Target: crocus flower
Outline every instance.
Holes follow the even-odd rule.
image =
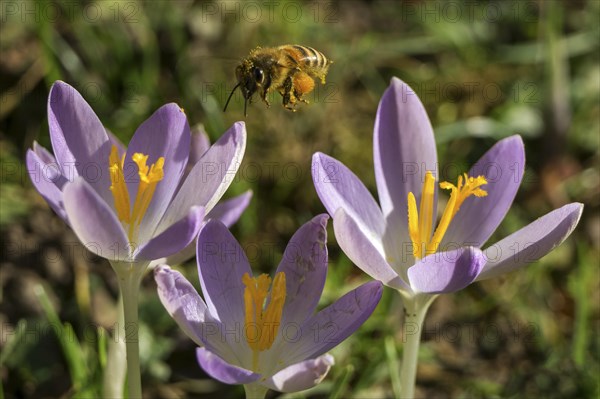
[[[406,317],[412,317],[420,326],[428,306],[438,294],[457,291],[475,281],[490,278],[519,268],[542,257],[566,239],[580,220],[583,204],[571,203],[549,213],[523,228],[485,249],[481,249],[505,216],[515,196],[523,176],[525,159],[522,139],[517,135],[499,141],[466,173],[460,176],[457,183],[442,182],[439,187],[450,191],[450,197],[438,223],[436,223],[436,178],[438,167],[433,130],[422,103],[412,89],[395,77],[379,103],[374,130],[374,157],[376,182],[380,206],[356,175],[340,162],[322,153],[313,155],[313,180],[320,199],[333,218],[335,235],[341,248],[354,263],[373,278],[399,291],[403,298]],[[404,385],[414,385],[414,376],[403,377]],[[416,350],[411,349],[403,352],[416,356]],[[404,396],[413,396],[409,389]]]
[[[187,119],[182,109],[173,103],[161,107],[137,129],[128,148],[124,148],[105,129],[89,105],[73,87],[59,81],[52,86],[48,102],[49,127],[54,156],[36,143],[27,153],[27,165],[31,179],[35,187],[59,216],[72,227],[80,240],[94,253],[110,260],[113,265],[137,263],[147,265],[150,261],[172,255],[183,249],[196,237],[205,215],[213,209],[232,181],[245,150],[246,136],[244,123],[238,122],[204,153],[182,180],[189,157],[191,137]]]
[[[189,171],[185,170],[189,160],[191,137],[186,115],[177,104],[168,104],[160,108],[138,128],[127,149],[105,129],[89,105],[73,87],[59,81],[52,86],[48,101],[48,114],[50,134],[54,156],[36,143],[27,153],[26,162],[32,183],[53,209],[74,231],[87,248],[96,254],[109,260],[117,275],[122,298],[125,324],[135,328],[129,328],[126,342],[129,395],[135,398],[141,397],[141,384],[139,366],[139,349],[137,343],[137,298],[140,282],[144,272],[152,261],[171,256],[184,249],[195,239],[206,214],[213,209],[232,181],[245,150],[246,136],[244,123],[236,123],[211,147],[206,151]]]
[[[320,215],[303,225],[291,239],[272,280],[265,274],[253,278],[248,261],[241,247],[223,224],[217,220],[211,220],[201,229],[197,244],[198,271],[205,302],[189,282],[178,272],[166,266],[156,267],[155,274],[159,296],[166,309],[190,338],[201,347],[197,349],[197,359],[204,371],[212,377],[226,384],[244,384],[248,396],[262,397],[269,388],[277,391],[292,392],[307,389],[319,383],[325,376],[333,363],[333,357],[326,352],[340,343],[355,331],[374,310],[382,295],[382,284],[374,280],[353,290],[323,310],[314,314],[324,286],[327,270],[326,228],[328,216]]]

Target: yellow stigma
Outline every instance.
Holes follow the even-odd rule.
[[[433,203],[435,191],[434,188],[435,180],[429,171],[425,175],[419,212],[417,211],[416,200],[412,191],[408,195],[408,230],[413,246],[413,255],[418,259],[436,252],[452,220],[459,210],[465,199],[472,195],[479,197],[487,196],[487,192],[479,187],[488,183],[484,176],[473,177],[469,177],[466,173],[458,178],[458,182],[456,186],[447,182],[440,183],[440,188],[451,190],[450,198],[448,202],[438,225],[432,237],[431,233],[433,222]]]
[[[274,279],[269,299],[266,305],[265,304],[271,285],[271,279],[268,275],[263,274],[256,278],[250,277],[248,273],[243,274],[242,281],[245,286],[244,294],[245,314],[245,325],[246,339],[249,346],[253,351],[253,370],[258,372],[258,356],[260,352],[269,349],[272,345],[278,333],[286,296],[286,281],[284,272],[278,272]]]
[[[139,180],[138,190],[133,207],[133,211],[130,210],[130,201],[123,170],[124,158],[119,159],[117,147],[113,145],[109,159],[109,170],[112,183],[110,189],[113,195],[115,206],[119,220],[123,223],[129,225],[129,240],[133,242],[135,235],[135,231],[141,222],[152,199],[157,185],[164,178],[164,157],[160,157],[157,162],[149,167],[147,165],[148,156],[140,153],[135,153],[132,157],[133,162],[137,164],[140,181]]]

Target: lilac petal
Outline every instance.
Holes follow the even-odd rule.
[[[248,206],[253,195],[252,190],[249,190],[242,194],[227,200],[221,201],[207,214],[207,219],[219,219],[225,226],[230,227],[237,222],[239,218]]]
[[[141,153],[148,156],[147,163],[148,167],[156,162],[160,157],[164,157],[164,177],[157,185],[152,200],[140,225],[140,241],[145,242],[153,235],[161,232],[188,213],[190,206],[176,219],[167,224],[163,224],[155,233],[156,227],[168,206],[178,185],[188,160],[190,144],[190,131],[185,114],[177,104],[171,103],[161,107],[137,129],[129,145],[124,165],[124,171],[132,206],[135,201],[139,181],[138,166],[133,162],[132,157],[135,153]]]
[[[333,216],[340,207],[357,222],[365,233],[381,237],[384,231],[384,220],[380,209],[372,195],[354,173],[338,160],[318,152],[313,155],[312,166],[313,181],[318,195],[329,214]]]
[[[484,251],[488,261],[476,280],[482,280],[497,276],[512,271],[541,258],[563,242],[571,233],[579,221],[583,210],[583,204],[577,203],[571,203],[553,211],[547,214],[491,246]]]
[[[57,162],[53,155],[47,150],[34,141],[33,146],[33,152],[39,157],[39,161],[43,162],[45,164],[41,175],[45,178],[51,181],[61,190],[64,186],[69,180],[64,176],[62,174],[60,166]]]
[[[286,299],[280,324],[284,326],[288,323],[295,323],[299,325],[312,315],[317,306],[323,290],[327,273],[328,256],[326,244],[328,235],[326,230],[328,215],[324,214],[315,217],[298,229],[289,242],[275,274],[284,271],[286,279]]]
[[[321,382],[334,364],[334,357],[328,354],[325,354],[316,358],[303,361],[289,366],[267,379],[260,383],[266,386],[273,390],[281,392],[296,392],[305,390],[313,387]]]
[[[196,351],[197,359],[200,365],[208,375],[217,380],[227,384],[247,384],[258,380],[262,376],[251,371],[228,363],[220,357],[204,348],[197,348]]]
[[[387,261],[377,237],[370,236],[364,233],[356,221],[341,208],[335,214],[333,222],[335,235],[339,246],[350,259],[353,263],[374,279],[381,281],[386,285],[396,289],[410,289],[407,285]]]
[[[138,252],[134,257],[137,259],[150,260],[158,259],[172,255],[185,248],[193,242],[197,236],[204,218],[204,209],[201,207],[192,207],[188,215],[168,228],[160,234],[149,241],[141,245]]]
[[[360,327],[372,313],[379,302],[383,291],[383,284],[378,281],[372,281],[362,285],[346,294],[332,304],[311,317],[301,327],[301,335],[297,342],[290,341],[285,353],[287,362],[292,363],[316,357],[328,351],[342,342]]]
[[[206,319],[207,306],[190,282],[180,273],[165,265],[161,265],[154,269],[154,277],[157,284],[157,289],[159,297],[163,305],[169,314],[177,323],[182,330],[199,346],[203,346],[203,335],[202,324]]]
[[[486,259],[482,251],[477,248],[471,247],[464,247],[456,250],[444,252],[440,252],[427,256],[408,269],[408,277],[412,288],[415,292],[419,292],[433,294],[454,292],[463,289],[474,281],[481,271],[486,261]]]
[[[68,223],[68,218],[63,206],[63,194],[59,188],[64,185],[66,179],[61,175],[57,163],[53,168],[52,164],[46,163],[35,151],[28,150],[26,156],[26,164],[29,175],[33,184],[36,189],[58,216]]]
[[[52,165],[57,172],[62,176],[59,166],[55,158],[48,150],[37,143],[37,141],[33,141],[33,151],[45,165]],[[69,181],[63,177],[64,182]]]
[[[65,185],[63,193],[64,207],[72,228],[82,243],[91,251],[97,255],[110,260],[123,261],[129,261],[129,244],[125,231],[113,211],[82,177],[78,177],[71,183]]]
[[[202,126],[196,126],[192,131],[190,151],[189,159],[188,161],[191,165],[195,165],[200,159],[205,152],[209,150],[210,146],[210,141],[208,136],[206,132]]]
[[[108,163],[111,146],[108,136],[102,124],[90,106],[73,87],[62,81],[57,81],[51,88],[48,100],[48,122],[54,154],[62,169],[63,174],[69,181],[78,175],[83,176],[100,196],[107,202],[112,199],[109,189],[110,185],[110,177],[108,171]]]
[[[207,222],[200,231],[197,244],[197,256],[199,277],[205,300],[212,316],[221,321],[226,329],[233,329],[245,320],[244,300],[243,296],[245,287],[242,281],[243,274],[248,273],[252,278],[252,273],[246,256],[239,244],[225,226],[219,221],[214,219]]]
[[[164,265],[159,265],[154,270],[154,274],[160,299],[164,306],[180,327],[198,346],[204,346],[224,359],[237,360],[238,356],[223,338],[224,334],[222,326],[219,321],[212,318],[205,303],[190,282],[180,273]]]
[[[435,141],[432,127],[424,107],[417,95],[407,84],[397,78],[393,78],[389,87],[383,95],[378,108],[374,129],[374,164],[378,193],[382,211],[387,223],[389,231],[385,233],[396,238],[398,243],[410,242],[407,230],[407,197],[409,192],[414,193],[418,205],[421,196],[422,186],[426,172],[431,171],[435,177],[438,166]]]
[[[193,128],[191,133],[190,154],[189,152],[188,162],[184,170],[184,174],[180,180],[179,186],[177,192],[195,165],[206,152],[210,147],[210,142],[209,138],[204,129],[202,125],[200,125]]]
[[[472,196],[466,199],[447,231],[441,248],[449,243],[453,245],[482,247],[504,218],[513,201],[522,179],[524,170],[525,162],[524,144],[520,136],[516,135],[502,140],[495,144],[471,169],[468,175],[472,177],[483,175],[488,180],[488,184],[481,187],[489,193],[486,197],[478,197]]]
[[[195,256],[196,250],[196,237],[193,238],[195,239],[191,242],[184,248],[169,256],[152,260],[150,264],[149,269],[157,265],[164,264],[178,265],[183,263]],[[207,221],[207,217],[204,217],[203,221]]]
[[[166,212],[160,226],[167,225],[180,218],[191,206],[196,205],[204,206],[207,212],[211,211],[233,181],[242,159],[246,144],[246,130],[243,122],[236,122],[202,157],[190,172]]]

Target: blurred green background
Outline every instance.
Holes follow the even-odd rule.
[[[256,45],[300,44],[314,47],[334,61],[327,79],[295,113],[284,110],[277,94],[270,109],[257,100],[248,107],[246,156],[226,198],[250,189],[255,193],[249,208],[232,230],[247,251],[256,271],[272,272],[295,229],[323,210],[310,179],[310,157],[316,150],[332,155],[348,165],[375,194],[372,160],[372,131],[378,100],[394,75],[406,81],[418,92],[433,122],[441,165],[452,163],[464,171],[499,139],[517,133],[525,139],[527,162],[525,178],[511,211],[489,242],[513,232],[547,212],[574,200],[585,204],[583,218],[571,237],[550,255],[519,272],[471,286],[457,294],[438,297],[426,320],[417,379],[417,397],[454,398],[590,398],[599,396],[599,295],[600,187],[599,152],[600,122],[600,1],[463,1],[455,2],[407,1],[276,2],[114,1],[0,1],[0,158],[1,164],[0,231],[1,235],[0,374],[4,398],[100,397],[108,334],[115,322],[116,280],[108,263],[84,251],[72,232],[56,217],[31,185],[22,160],[35,139],[50,149],[46,111],[47,90],[59,78],[79,89],[106,127],[127,143],[138,125],[163,103],[175,101],[184,108],[192,126],[202,123],[214,142],[234,121],[244,120],[241,96],[235,96],[226,113],[221,110],[235,82],[234,67]],[[386,291],[378,309],[358,333],[333,351],[337,363],[323,383],[311,391],[282,397],[387,398],[395,393],[390,375],[397,373],[401,342],[402,306],[394,292]],[[194,345],[177,327],[159,303],[152,277],[144,279],[140,306],[144,396],[148,398],[203,397],[243,397],[243,388],[221,384],[207,377],[195,362]],[[329,226],[330,267],[322,306],[368,279],[338,248]],[[179,267],[198,288],[194,262]]]

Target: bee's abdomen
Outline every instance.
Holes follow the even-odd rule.
[[[310,47],[298,45],[287,45],[282,47],[289,52],[287,53],[292,53],[292,56],[297,62],[300,66],[307,66],[314,70],[325,69],[331,62],[324,54]]]

